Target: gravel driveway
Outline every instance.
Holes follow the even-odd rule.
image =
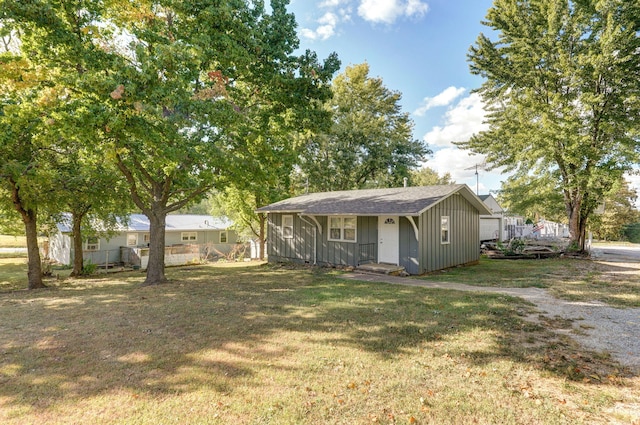
[[[447,282],[443,283],[391,276],[356,272],[351,272],[342,276],[346,278],[360,281],[379,282],[431,288],[451,289],[463,291],[477,291],[503,294],[522,298],[536,305],[540,313],[551,318],[560,318],[573,320],[573,327],[582,335],[573,338],[591,350],[609,352],[613,358],[622,364],[636,370],[640,371],[640,308],[613,308],[601,302],[578,302],[559,299],[552,296],[546,289],[536,288],[501,288],[472,286],[464,284]],[[599,259],[607,259],[603,253]],[[625,261],[632,260],[625,257]]]

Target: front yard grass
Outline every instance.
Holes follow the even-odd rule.
[[[507,296],[346,281],[325,270],[243,265],[209,265],[167,269],[171,284],[142,288],[143,273],[133,272],[73,280],[51,281],[49,289],[31,291],[0,288],[0,422],[4,424],[44,423],[51,424],[91,423],[96,424],[460,424],[473,423],[518,424],[631,423],[637,419],[640,379],[601,353],[585,352],[569,340],[522,319],[532,306]]]
[[[640,307],[640,263],[614,263],[572,258],[554,258],[538,260],[491,259],[482,257],[478,265],[459,267],[432,273],[420,278],[431,281],[458,282],[478,286],[501,287],[536,287],[547,288],[555,297],[577,301],[601,301],[615,307]]]

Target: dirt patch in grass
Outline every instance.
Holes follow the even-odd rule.
[[[293,269],[264,266],[202,266],[167,270],[171,283],[154,287],[140,287],[144,274],[126,273],[92,279],[56,281],[49,290],[0,292],[0,421],[5,424],[40,423],[118,423],[131,424],[226,423],[277,424],[308,423],[334,424],[407,423],[629,423],[637,419],[631,406],[640,398],[639,379],[609,358],[586,352],[566,338],[522,319],[532,307],[518,299],[504,296],[348,281],[319,269]]]

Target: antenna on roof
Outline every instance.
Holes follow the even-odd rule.
[[[486,161],[481,163],[476,163],[475,165],[471,167],[465,168],[465,170],[471,170],[475,169],[476,181],[476,194],[479,195],[479,169],[484,170],[485,170],[486,165]]]

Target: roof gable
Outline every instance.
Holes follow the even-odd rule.
[[[257,212],[268,213],[299,213],[307,215],[384,215],[417,216],[453,194],[458,193],[464,197],[482,214],[491,214],[491,212],[483,202],[471,191],[467,185],[460,184],[458,185],[446,185],[356,190],[313,193],[291,198],[257,209]]]

